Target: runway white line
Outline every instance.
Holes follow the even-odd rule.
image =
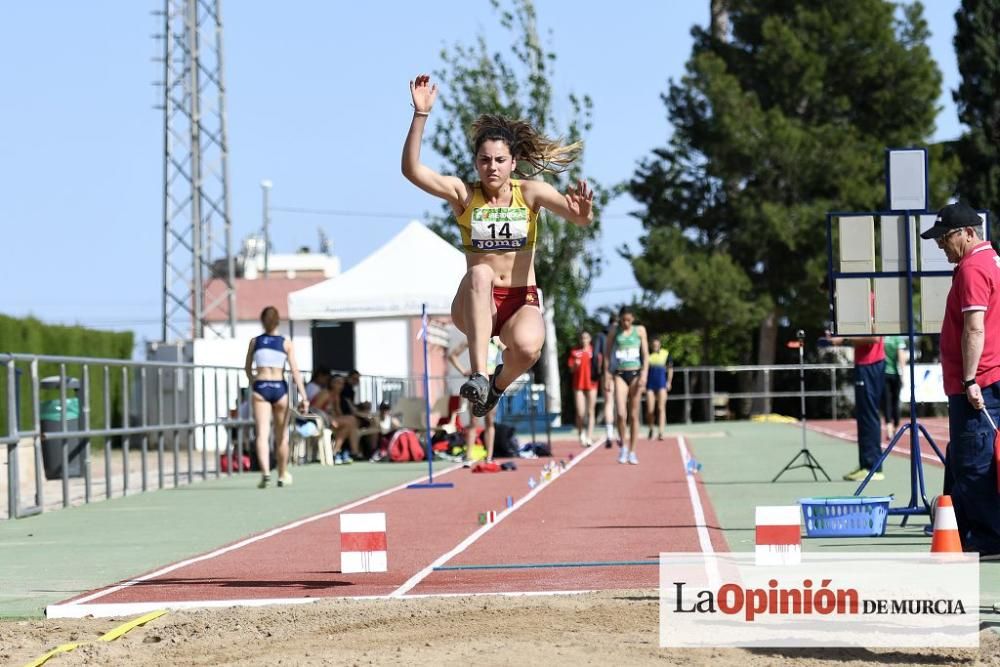
[[[709,554],[715,553],[712,544],[694,475],[687,473],[687,466],[691,457],[683,436],[678,436],[677,443],[684,467],[684,471],[698,535],[699,543],[702,553]]]
[[[559,478],[558,477],[548,482],[541,483],[507,509],[497,514],[496,522],[486,524],[474,532],[450,551],[441,556],[414,575],[388,596],[392,597],[401,597],[432,573],[435,568],[445,563],[461,553],[518,509],[531,500],[551,484],[555,483]],[[594,446],[585,450],[568,464],[566,470],[560,474],[567,474],[575,465],[600,448],[599,446]]]
[[[688,474],[688,462],[692,459],[683,436],[678,436],[677,443],[680,453],[690,499],[698,535],[701,553],[711,555],[715,553],[711,541],[694,474]],[[708,583],[715,589],[720,585],[721,578],[715,558],[709,558],[704,560]],[[661,577],[662,575],[662,560],[661,562]]]
[[[203,555],[181,561],[156,571],[91,594],[59,605],[50,605],[46,607],[46,615],[50,607],[65,607],[73,605],[80,605],[132,586],[164,575],[176,570],[198,562],[206,561],[312,522],[332,516],[406,488],[411,484],[421,482],[429,478],[425,475],[416,479],[327,511],[273,529]],[[438,476],[444,475],[461,468],[456,465],[441,471]]]

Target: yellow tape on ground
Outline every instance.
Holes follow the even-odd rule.
[[[101,636],[98,640],[108,642],[112,641],[123,635],[136,627],[143,625],[167,613],[167,610],[159,610],[147,614],[124,624],[116,628]]]
[[[159,610],[147,614],[121,625],[104,634],[95,641],[111,642],[125,634],[136,627],[143,625],[167,613],[167,610]],[[39,667],[51,658],[59,654],[69,652],[81,646],[94,643],[96,642],[75,642],[61,645],[43,655],[37,659],[25,665],[25,667]]]
[[[81,645],[78,643],[69,643],[59,646],[43,655],[34,661],[26,664],[25,667],[39,667],[52,657],[59,654],[71,651]]]

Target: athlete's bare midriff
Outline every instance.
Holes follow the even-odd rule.
[[[256,369],[255,380],[258,381],[279,381],[284,379],[284,368],[268,367],[260,367]]]
[[[499,287],[518,287],[536,284],[534,269],[534,249],[501,253],[480,253],[466,252],[467,268],[485,264],[492,269],[495,275],[493,285]]]

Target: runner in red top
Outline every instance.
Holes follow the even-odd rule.
[[[580,333],[580,346],[571,350],[568,359],[568,365],[572,374],[572,386],[574,390],[576,413],[576,426],[581,445],[587,447],[592,444],[598,383],[592,375],[592,363],[594,352],[590,334],[585,331]]]
[[[882,453],[881,444],[881,419],[879,410],[885,387],[885,351],[884,340],[880,337],[854,337],[850,338],[834,337],[829,340],[834,345],[851,345],[854,349],[854,359],[853,378],[855,385],[855,416],[857,427],[858,453],[858,468],[844,475],[843,479],[847,481],[861,481],[867,478],[871,470],[871,480],[880,481],[884,479],[881,464]],[[870,295],[870,307],[874,316],[874,294]]]

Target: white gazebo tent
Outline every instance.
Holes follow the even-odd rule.
[[[423,373],[422,342],[417,339],[422,309],[426,303],[428,314],[439,320],[450,318],[450,306],[456,289],[466,271],[466,261],[462,253],[420,222],[412,221],[394,237],[352,268],[333,278],[290,294],[288,298],[289,319],[310,321],[314,324],[307,335],[311,339],[317,329],[332,322],[349,323],[353,328],[353,365],[365,375],[392,378],[409,378]],[[428,338],[440,346],[431,362],[431,374],[444,374],[446,337],[441,332]],[[296,331],[296,343],[312,346],[312,340],[302,341]]]
[[[333,278],[290,294],[288,298],[290,318],[296,320],[353,320],[392,317],[420,316],[422,304],[426,304],[431,315],[448,315],[455,291],[466,270],[466,262],[462,253],[420,222],[412,221],[398,234],[354,267]]]

